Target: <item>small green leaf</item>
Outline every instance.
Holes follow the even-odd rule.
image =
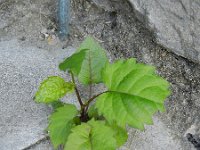
[[[80,125],[81,123],[80,117],[78,116],[76,116],[73,120],[73,121],[76,125]]]
[[[95,118],[95,119],[99,117],[98,114],[98,112],[96,108],[95,109],[95,105],[91,105],[89,108],[88,112],[88,116],[91,118]]]
[[[53,108],[55,110],[60,107],[63,107],[64,105],[64,103],[60,101],[55,101],[51,103],[51,105]]]
[[[100,115],[101,114],[111,123],[116,121],[119,126],[124,126],[127,124],[133,127],[143,130],[144,128],[144,124],[153,124],[152,116],[157,110],[164,111],[164,107],[163,103],[166,98],[170,93],[168,87],[169,89],[169,83],[165,80],[155,74],[155,69],[151,66],[136,63],[135,59],[130,59],[125,61],[121,60],[116,62],[113,64],[107,64],[103,72],[102,77],[103,75],[103,80],[107,87],[110,92],[103,94],[97,99],[96,106]]]
[[[66,59],[61,63],[59,65],[60,70],[64,71],[69,70],[70,70],[76,75],[78,75],[80,72],[82,64],[85,58],[86,52],[89,49],[82,49],[81,51],[77,52],[71,56]]]
[[[81,83],[86,84],[86,85],[92,83],[97,83],[102,82],[102,78],[101,73],[103,68],[108,61],[106,54],[105,55],[105,50],[91,37],[87,37],[83,43],[81,45],[78,50],[79,51],[83,49],[89,49],[87,52],[86,56],[83,62],[82,67],[78,76],[79,79]]]
[[[87,85],[87,84],[96,83],[102,82],[102,78],[101,73],[102,69],[105,65],[108,60],[106,56],[105,51],[92,37],[87,37],[81,45],[77,50],[77,52],[60,64],[59,67],[61,70],[66,71],[67,69],[72,71],[76,76],[78,76],[79,81],[84,84]]]
[[[64,96],[68,92],[72,92],[74,88],[74,86],[73,84],[69,82],[64,82],[66,81],[62,78],[57,76],[52,76],[50,77],[49,77],[41,83],[40,87],[35,96],[35,101],[38,102],[47,103],[55,101],[57,101]]]
[[[63,145],[65,144],[69,134],[71,133],[71,128],[75,126],[73,119],[74,121],[74,119],[78,113],[78,112],[75,106],[70,104],[65,104],[65,106],[61,107],[58,108],[49,118],[49,125],[47,130],[48,130],[52,144],[53,144],[54,148],[56,148],[60,145],[62,144]]]
[[[69,136],[65,145],[65,146],[64,150],[91,150],[90,138],[91,128],[88,124],[84,123],[75,127],[71,130],[72,132]]]
[[[72,133],[69,135],[68,140],[65,146],[65,149],[63,150],[115,150],[117,147],[116,141],[114,137],[115,133],[110,127],[106,126],[104,122],[91,120],[87,123],[82,123],[81,125],[77,126],[72,129]]]

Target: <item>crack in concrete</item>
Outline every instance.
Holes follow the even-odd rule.
[[[24,148],[21,149],[24,150],[29,150],[33,147],[45,141],[50,139],[49,136],[46,135],[46,136],[40,139],[39,139],[34,143],[33,143],[28,146]]]

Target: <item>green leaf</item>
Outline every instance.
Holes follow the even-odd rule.
[[[60,70],[64,71],[69,70],[70,70],[76,75],[78,75],[81,69],[82,64],[85,58],[86,52],[89,49],[82,49],[82,50],[74,54],[66,59],[61,63],[59,65]]]
[[[90,137],[91,127],[87,124],[84,123],[80,125],[75,127],[71,130],[72,132],[69,136],[67,142],[66,142],[64,150],[91,150],[90,139]]]
[[[117,126],[116,124],[112,124],[111,127],[115,132],[114,138],[115,137],[117,143],[117,147],[119,147],[123,145],[124,145],[128,138],[127,132],[125,128]]]
[[[41,83],[40,87],[35,96],[35,101],[38,102],[48,103],[50,102],[57,101],[64,96],[68,92],[72,92],[74,88],[74,86],[73,84],[69,82],[64,82],[66,81],[62,78],[57,76],[52,76],[50,77],[49,77]]]
[[[95,105],[91,105],[89,108],[88,112],[88,116],[91,118],[95,118],[95,119],[99,117],[97,109],[96,110]]]
[[[102,94],[97,100],[96,104],[99,114],[101,114],[110,122],[114,122],[116,121],[118,125],[123,126],[127,124],[133,127],[143,130],[144,128],[144,124],[153,124],[152,116],[157,110],[164,111],[164,107],[163,103],[166,98],[170,93],[168,87],[169,89],[169,83],[165,80],[155,74],[155,69],[151,66],[136,63],[135,59],[130,59],[125,61],[123,60],[118,61],[113,64],[107,64],[103,72],[103,81],[107,87],[110,92]]]
[[[115,133],[110,127],[106,126],[104,122],[91,120],[87,123],[83,123],[80,125],[72,129],[72,133],[69,135],[68,140],[65,146],[65,149],[63,150],[114,150],[117,148],[116,141],[114,137]]]
[[[73,121],[75,124],[76,125],[80,125],[81,123],[80,117],[78,116],[76,116],[73,120]]]
[[[55,149],[56,148],[63,143],[63,145],[65,144],[68,137],[71,132],[71,128],[74,127],[75,124],[74,124],[73,120],[76,116],[78,113],[78,112],[75,106],[70,104],[66,104],[62,107],[59,107],[49,118],[49,125],[47,130],[49,131],[50,138],[52,143]]]
[[[53,108],[55,110],[60,107],[62,107],[66,104],[60,101],[55,101],[51,103],[51,105]]]
[[[78,50],[79,51],[83,49],[89,49],[87,52],[86,56],[83,62],[82,67],[78,76],[79,79],[83,84],[98,83],[102,81],[102,78],[101,73],[103,68],[108,60],[104,49],[91,37],[87,37],[83,43],[81,45]]]
[[[105,53],[104,49],[91,37],[87,37],[85,40],[77,50],[77,52],[60,64],[59,67],[61,70],[66,71],[67,69],[72,71],[76,76],[78,76],[79,81],[84,84],[87,85],[87,84],[96,83],[102,82],[102,78],[101,73],[102,69],[105,65],[108,60]]]

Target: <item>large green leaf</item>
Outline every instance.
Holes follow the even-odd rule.
[[[53,144],[54,148],[56,148],[60,145],[62,144],[63,145],[65,144],[68,136],[71,132],[71,128],[74,127],[74,123],[73,120],[76,116],[78,113],[78,112],[75,106],[70,104],[66,104],[62,107],[59,107],[49,118],[49,123],[48,130],[52,144]]]
[[[152,124],[152,116],[157,110],[164,111],[164,107],[163,103],[166,98],[170,93],[168,87],[169,89],[169,83],[165,80],[155,74],[155,69],[151,66],[136,63],[135,59],[130,59],[125,61],[121,60],[116,62],[113,64],[107,64],[103,72],[103,81],[107,87],[110,92],[103,94],[97,99],[96,106],[100,114],[101,114],[110,122],[117,122],[117,124],[123,126],[127,124],[136,128],[140,129],[144,129],[144,124]]]
[[[102,81],[102,78],[101,73],[102,69],[105,65],[108,60],[105,53],[104,49],[91,37],[87,37],[85,40],[77,50],[77,52],[60,64],[59,67],[62,71],[70,70],[77,76],[80,82],[86,85],[92,83],[98,83]]]
[[[53,76],[49,77],[41,83],[41,84],[38,91],[37,92],[34,98],[35,98],[35,101],[38,102],[48,103],[50,102],[57,101],[64,96],[68,92],[72,92],[74,88],[74,86],[73,84],[69,82],[64,82],[66,81],[62,78],[57,76]]]
[[[67,142],[65,146],[65,150],[114,150],[117,148],[117,144],[115,139],[114,137],[115,133],[110,127],[106,126],[104,122],[91,120],[87,123],[83,123],[80,125],[72,129],[72,133],[69,136]]]
[[[121,127],[114,123],[111,125],[110,125],[112,129],[113,129],[115,133],[114,137],[115,137],[117,143],[117,147],[119,147],[123,145],[124,145],[128,138],[127,132],[125,128],[126,127]]]

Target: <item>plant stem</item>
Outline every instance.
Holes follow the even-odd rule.
[[[75,88],[75,92],[79,103],[81,107],[81,112],[80,116],[81,114],[80,118],[82,122],[87,122],[88,118],[89,120],[87,112],[89,105],[94,99],[103,94],[108,92],[112,92],[110,91],[105,91],[96,95],[92,97],[91,98],[92,92],[92,86],[90,83],[89,90],[89,99],[84,105],[83,103],[80,96],[79,92],[76,85],[73,73],[70,71],[71,76],[73,84],[74,84]]]
[[[91,98],[92,94],[92,84],[89,84],[89,100]]]
[[[78,100],[81,107],[81,109],[80,116],[81,114],[80,118],[82,122],[87,122],[89,117],[88,116],[86,112],[86,109],[84,108],[86,108],[81,99],[77,86],[76,87],[74,76],[72,72],[70,72],[72,80],[72,81],[74,84],[75,88],[75,92]]]
[[[112,92],[110,91],[105,91],[103,92],[98,94],[89,99],[84,105],[85,106],[89,106],[89,105],[94,99],[103,94],[108,92]]]
[[[71,76],[72,80],[73,84],[74,82],[75,88],[75,92],[78,100],[81,107],[81,110],[83,110],[83,107],[84,105],[81,99],[79,92],[75,83],[75,81],[73,73],[70,71]]]
[[[92,96],[92,84],[89,84],[89,98],[88,98],[89,100]],[[85,111],[86,113],[89,107],[89,105],[87,105],[85,109]]]

